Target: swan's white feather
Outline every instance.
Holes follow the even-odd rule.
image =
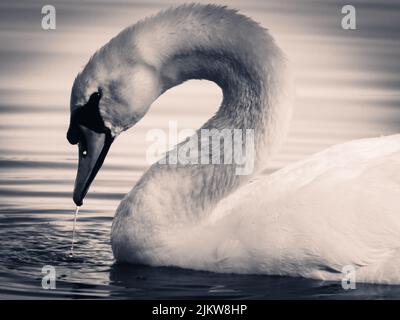
[[[266,235],[264,241],[247,243],[263,243],[264,248],[268,248],[265,259],[278,258],[284,261],[274,273],[291,274],[295,270],[285,270],[284,266],[292,265],[297,271],[301,271],[295,259],[306,262],[308,258],[315,259],[316,267],[315,271],[307,263],[301,273],[306,275],[328,267],[340,271],[343,266],[351,264],[357,267],[380,263],[400,247],[400,218],[398,212],[398,201],[400,193],[400,134],[392,136],[355,141],[332,147],[301,162],[280,170],[269,176],[259,178],[240,189],[222,201],[210,217],[210,225],[221,225],[222,221],[233,220],[233,216],[239,216],[237,223],[244,222],[239,230],[241,235],[263,234],[262,229]],[[241,232],[246,225],[254,225],[254,230]]]
[[[164,239],[165,264],[197,269],[221,272],[254,273],[300,276],[331,280],[339,280],[343,278],[342,270],[343,266],[352,265],[356,269],[358,282],[400,283],[400,219],[399,208],[400,188],[400,135],[384,137],[354,141],[332,147],[305,160],[278,171],[269,176],[258,177],[221,201],[212,213],[200,224],[171,227]]]
[[[116,232],[125,237],[125,244],[122,240],[120,250],[126,249],[125,257],[128,261],[160,266],[175,266],[207,271],[298,276],[339,281],[343,278],[342,268],[349,265],[355,268],[358,282],[400,284],[400,221],[399,208],[400,188],[400,135],[354,141],[332,147],[305,160],[278,171],[268,176],[260,176],[222,200],[209,216],[200,221],[188,221],[182,218],[182,223],[165,223],[163,215],[146,220],[146,215],[140,215],[142,220],[135,220],[130,217]],[[148,232],[153,236],[146,242],[131,244],[139,232],[144,235]],[[174,203],[165,202],[165,210],[173,209]],[[122,201],[123,206],[128,205],[130,212],[132,203]],[[155,226],[153,222],[159,220],[159,225]],[[150,193],[147,200],[152,201]],[[157,236],[153,237],[155,228]],[[119,212],[125,211],[120,207]]]

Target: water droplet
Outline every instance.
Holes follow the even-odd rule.
[[[81,206],[77,206],[76,209],[74,216],[73,225],[72,239],[70,252],[69,253],[69,257],[73,257],[74,255],[74,251],[75,235],[76,223],[77,217],[80,207]]]

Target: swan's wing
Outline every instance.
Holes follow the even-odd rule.
[[[248,184],[221,202],[205,223],[218,229],[221,236],[216,252],[222,247],[224,256],[229,256],[226,248],[241,248],[231,250],[232,257],[237,260],[236,252],[240,251],[242,257],[254,263],[242,264],[247,267],[253,266],[255,272],[263,268],[270,273],[326,277],[335,273],[340,274],[344,265],[354,265],[365,279],[377,277],[377,273],[388,274],[387,270],[395,268],[400,282],[400,271],[394,266],[387,266],[389,259],[395,260],[400,248],[400,135],[387,137],[355,141],[330,148],[306,160]],[[237,242],[234,246],[227,246],[224,241]]]
[[[209,217],[209,222],[212,223],[225,216],[239,211],[244,213],[248,210],[241,210],[253,206],[256,211],[261,206],[260,201],[267,204],[277,199],[283,198],[289,199],[290,195],[296,193],[299,189],[311,185],[319,178],[348,181],[364,172],[373,165],[373,161],[380,161],[385,162],[388,156],[400,151],[400,134],[384,137],[358,140],[349,142],[331,147],[310,157],[281,169],[270,175],[261,175],[256,177],[250,182],[240,188],[235,192],[231,194],[221,201]],[[272,211],[265,205],[265,209],[264,215]],[[383,180],[378,178],[379,182]]]

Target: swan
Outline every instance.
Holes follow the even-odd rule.
[[[117,208],[111,230],[111,243],[115,261],[154,266],[171,266],[216,272],[291,276],[336,281],[343,279],[343,267],[352,265],[358,282],[400,284],[400,134],[352,141],[329,148],[304,160],[265,176],[258,173],[279,148],[290,124],[293,101],[293,82],[288,61],[268,31],[249,18],[229,8],[213,5],[190,4],[171,8],[143,20],[125,29],[95,53],[73,83],[70,104],[71,117],[66,139],[72,144],[78,144],[79,160],[73,195],[74,202],[80,206],[112,143],[120,133],[135,125],[146,113],[154,100],[167,90],[190,79],[205,79],[215,82],[223,91],[223,100],[218,110],[200,129],[251,129],[254,133],[254,156],[245,160],[255,162],[251,174],[236,174],[237,164],[191,164],[155,162],[143,175]],[[175,146],[175,151],[187,146],[187,140]],[[248,142],[245,138],[239,145],[244,148]],[[171,156],[172,150],[165,154],[164,160]]]

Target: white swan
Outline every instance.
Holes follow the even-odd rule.
[[[243,176],[235,174],[235,165],[168,165],[157,163],[151,166],[118,207],[112,226],[111,239],[115,258],[120,261],[158,266],[174,266],[219,272],[248,273],[298,276],[330,280],[343,279],[342,268],[348,265],[355,267],[357,281],[381,283],[400,284],[400,134],[379,138],[355,141],[336,146],[267,176]],[[79,164],[73,200],[80,205],[114,138],[121,132],[131,127],[144,116],[152,102],[165,91],[189,79],[206,79],[216,82],[223,90],[223,101],[218,111],[202,128],[216,128],[255,129],[256,171],[263,167],[270,156],[275,152],[287,130],[291,114],[291,100],[290,77],[284,56],[267,31],[248,18],[224,7],[209,5],[185,5],[159,13],[124,30],[96,53],[75,80],[71,97],[71,121],[67,139],[72,143],[79,143]]]

